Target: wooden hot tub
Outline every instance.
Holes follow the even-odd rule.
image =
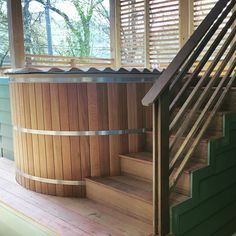
[[[141,106],[141,100],[153,82],[153,78],[158,76],[154,73],[131,73],[123,74],[99,72],[95,73],[88,72],[68,73],[62,72],[54,73],[49,71],[45,73],[26,73],[22,70],[10,74],[10,84],[14,139],[14,147],[16,167],[16,179],[18,183],[28,189],[41,193],[62,196],[85,197],[84,177],[118,175],[120,168],[118,154],[138,151],[142,149],[145,144],[143,139],[146,129],[151,129],[151,109]]]

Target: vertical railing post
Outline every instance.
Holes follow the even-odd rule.
[[[153,231],[154,235],[164,236],[168,234],[170,230],[169,202],[169,88],[160,96],[159,100],[154,103],[153,108]]]
[[[120,0],[110,0],[110,17],[111,25],[110,29],[111,39],[111,53],[113,59],[114,57],[114,66],[116,67],[120,67],[121,65],[121,32],[120,5]]]

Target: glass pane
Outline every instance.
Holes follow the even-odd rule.
[[[25,50],[27,54],[42,55],[67,56],[84,57],[93,57],[110,58],[110,39],[109,0],[60,0],[46,0],[42,1],[32,0],[22,0],[23,13],[24,19],[25,41]]]
[[[10,66],[9,46],[8,31],[7,10],[7,5],[6,0],[0,0],[0,37],[1,41],[0,46],[0,67]]]

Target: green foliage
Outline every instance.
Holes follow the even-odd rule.
[[[45,27],[43,27],[44,21],[44,11],[32,12],[30,10],[30,6],[33,1],[31,0],[23,0],[22,3],[22,7],[24,28],[25,48],[25,52],[28,54],[38,54],[40,55],[47,54],[47,43]]]
[[[76,11],[78,17],[74,18],[57,8],[57,3],[59,2],[54,1],[54,4],[51,4],[50,9],[60,15],[64,20],[66,24],[67,29],[69,32],[66,38],[66,43],[68,44],[68,48],[63,52],[67,55],[77,56],[82,57],[87,57],[96,56],[93,49],[93,43],[96,36],[94,33],[98,34],[102,30],[104,32],[102,40],[107,40],[109,37],[109,12],[103,4],[105,0],[71,0],[71,2]]]
[[[9,47],[8,30],[7,14],[6,7],[6,0],[0,0],[0,36],[1,40],[0,49],[0,66],[1,68],[4,64],[8,64],[9,62]]]
[[[109,44],[109,22],[109,12],[103,4],[104,0],[79,0],[63,1],[63,2],[72,4],[72,6],[76,12],[77,18],[73,15],[66,13],[65,10],[59,7],[62,2],[61,0],[52,0],[47,3],[51,11],[62,17],[63,20],[58,23],[52,17],[52,21],[55,27],[55,31],[59,30],[63,30],[66,36],[59,44],[63,45],[63,47],[58,47],[54,46],[54,51],[61,55],[66,56],[70,56],[87,57],[96,56],[93,49],[93,43],[96,36],[93,32],[98,33],[99,25],[102,25],[104,34],[103,37],[104,41],[104,35]],[[26,31],[30,36],[26,37],[26,40],[30,46],[35,42],[33,54],[45,54],[46,44],[47,46],[45,27],[42,25],[45,25],[44,19],[41,17],[44,15],[43,12],[39,12],[38,15],[34,15],[29,13],[30,12],[25,11],[24,15],[26,19],[25,20]],[[40,4],[45,7],[46,1],[44,0],[35,0]],[[32,2],[32,0],[25,0],[25,2]],[[41,34],[38,34],[38,29],[42,29],[40,31]],[[35,46],[45,45],[38,48]],[[33,34],[35,37],[31,38]],[[29,18],[31,14],[31,20]],[[40,24],[37,24],[39,20]]]

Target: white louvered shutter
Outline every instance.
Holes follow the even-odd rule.
[[[121,39],[121,65],[125,66],[136,67],[140,66],[143,67],[144,65],[144,0],[120,0],[120,5],[121,13],[120,11]]]
[[[201,23],[210,11],[218,1],[219,0],[194,0],[194,29],[196,29]],[[229,18],[232,14],[229,14],[228,16],[221,25],[210,41],[208,43],[201,55],[199,59],[201,58],[213,42],[214,40],[220,32]],[[211,58],[212,60],[215,57],[217,52],[224,42],[226,38],[227,38],[231,31],[231,29],[229,29],[223,40],[222,40],[217,49],[213,54]],[[226,50],[225,55],[227,52]]]
[[[177,53],[179,49],[179,1],[173,0],[149,0],[150,8],[150,38],[149,42],[150,50],[150,62],[152,67],[158,66],[165,67],[170,63]]]

